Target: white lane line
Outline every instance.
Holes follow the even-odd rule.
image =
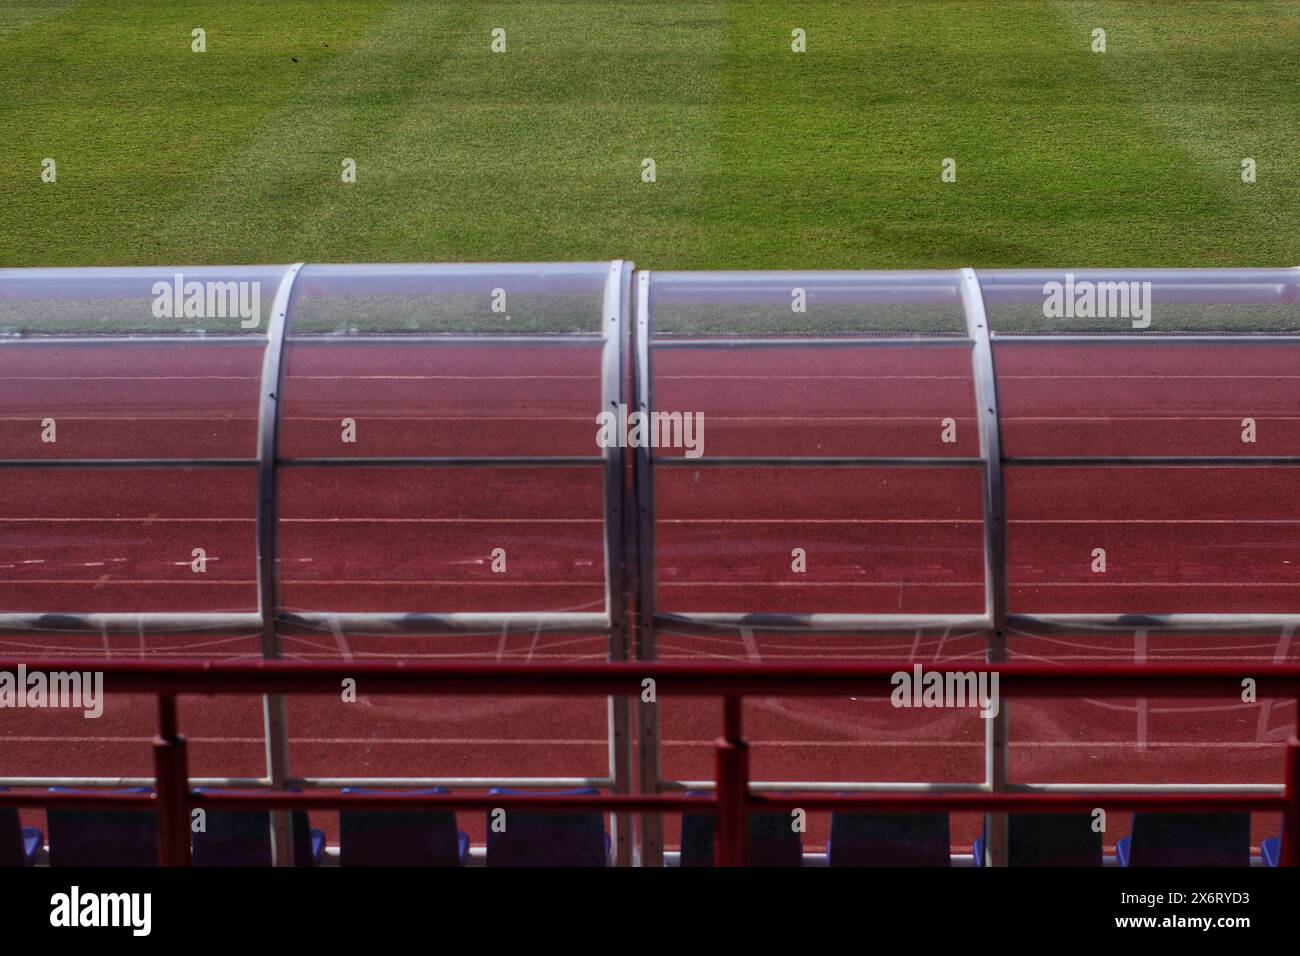
[[[163,381],[197,381],[220,380],[260,382],[260,376],[228,375],[155,375],[133,376],[106,376],[74,375],[52,376],[19,375],[5,374],[5,380],[42,381],[138,381],[142,382]]]
[[[656,382],[673,380],[710,382],[720,380],[730,380],[751,381],[758,385],[777,380],[806,381],[835,380],[867,381],[890,380],[952,381],[967,383],[971,381],[971,375],[948,375],[896,374],[861,375],[839,374],[801,375],[790,374],[710,375],[662,374],[657,373],[654,377]]]
[[[657,587],[775,587],[814,588],[884,588],[907,587],[921,588],[938,587],[983,587],[984,581],[956,582],[923,581],[847,582],[779,582],[746,580],[742,581],[715,581],[659,582]],[[1193,587],[1256,588],[1297,588],[1297,582],[1239,582],[1199,581],[1179,582],[1157,581],[1123,582],[1047,582],[1027,580],[1012,580],[1011,585],[1022,590],[1048,587],[1071,588]]]
[[[520,381],[551,380],[600,382],[599,374],[580,374],[566,375],[556,374],[534,375],[457,375],[441,374],[419,375],[369,374],[330,375],[314,375],[288,374],[287,378],[295,380],[342,380],[381,381],[385,380],[404,381],[433,381],[440,380],[463,381]]]
[[[336,586],[367,587],[386,587],[571,588],[600,586],[601,580],[533,581],[480,581],[447,579],[393,580],[331,579],[287,578],[283,583],[296,588]],[[745,580],[741,581],[709,581],[659,582],[658,588],[801,588],[805,589],[848,588],[962,588],[983,587],[984,581],[956,582],[923,581],[847,582],[782,582]],[[1011,586],[1021,589],[1056,588],[1208,588],[1296,588],[1296,582],[1228,582],[1206,581],[1180,582],[1053,582],[1013,581]],[[209,587],[244,587],[258,583],[255,579],[224,581],[192,581],[185,579],[36,579],[0,579],[0,585],[105,586],[130,586],[193,585]]]
[[[1003,422],[1103,422],[1107,423],[1122,422],[1225,422],[1240,421],[1241,415],[1171,415],[1157,416],[1112,414],[1108,415],[1076,416],[1031,416],[1008,414],[1003,416]],[[1300,416],[1265,415],[1254,415],[1258,420],[1278,421],[1300,421]]]

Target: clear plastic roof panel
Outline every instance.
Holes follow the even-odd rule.
[[[835,457],[968,457],[979,455],[970,344],[966,334],[957,272],[916,273],[651,273],[650,291],[653,412],[703,426],[703,452],[681,441],[656,444],[656,456]]]
[[[392,334],[473,335],[601,335],[602,299],[610,269],[609,263],[484,265],[480,264],[306,265],[296,281],[291,336]]]
[[[1300,331],[1300,269],[1242,269],[1098,270],[977,270],[991,330],[996,334],[1133,334],[1188,333],[1213,334],[1286,333]]]
[[[118,613],[255,612],[258,608],[256,533],[257,474],[253,468],[81,469],[7,469],[1,472],[6,491],[0,498],[0,612],[61,613]]]
[[[817,459],[978,458],[980,451],[971,351],[957,272],[838,273],[651,273],[649,281],[651,396],[653,455],[662,466],[655,469],[655,569],[658,609],[665,612],[868,613],[896,614],[980,613],[984,606],[981,475],[974,467],[818,466]],[[710,463],[718,458],[775,459],[769,463]]]
[[[16,337],[156,335],[205,336],[266,336],[274,298],[287,266],[176,266],[172,267],[127,267],[0,269],[0,343]]]
[[[296,286],[286,350],[280,448],[285,458],[600,456],[595,419],[602,406],[602,310],[609,263],[589,265],[523,266],[306,266]]]
[[[953,271],[884,272],[651,272],[650,303],[654,316],[653,335],[658,338],[810,336],[965,335],[966,327],[959,289],[961,274]]]
[[[207,459],[255,457],[263,355],[272,307],[285,267],[168,268],[0,270],[0,458],[32,460],[89,459]]]
[[[1300,511],[1294,468],[1265,466],[1251,467],[1032,466],[1011,464],[1004,471],[1008,530],[1010,610],[1028,614],[1143,614],[1300,613]]]
[[[587,467],[488,467],[285,468],[281,473],[281,575],[284,607],[295,611],[422,612],[605,611],[604,529],[600,469]]]
[[[1073,340],[994,340],[1003,450],[1009,458],[1039,457],[1198,456],[1243,458],[1300,455],[1300,336],[1287,340],[1218,339],[1193,341],[1156,336],[1118,341]]]
[[[656,608],[666,612],[699,612],[916,614],[981,613],[984,607],[982,475],[976,468],[679,468],[657,469],[655,481]]]

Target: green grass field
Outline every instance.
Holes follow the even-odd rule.
[[[1300,9],[1297,2],[634,2],[144,2],[140,0],[0,0],[0,266],[264,262],[633,259],[648,268],[881,268],[977,266],[1231,266],[1300,264]],[[1094,26],[1107,30],[1107,53],[1089,50]],[[791,29],[807,31],[807,53],[791,52]],[[341,162],[356,159],[357,183],[340,182]],[[190,52],[194,27],[207,31],[207,52]],[[939,179],[945,157],[957,160],[957,182]],[[495,27],[506,29],[506,53],[489,50]],[[1242,183],[1241,162],[1256,160],[1258,182]],[[57,183],[41,182],[41,163],[57,162]],[[646,157],[656,160],[657,182],[640,180]]]

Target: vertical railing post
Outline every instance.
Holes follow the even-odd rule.
[[[605,575],[605,609],[610,621],[608,660],[625,663],[630,657],[630,634],[626,603],[627,591],[624,532],[625,520],[626,461],[621,442],[603,449],[603,503]],[[604,296],[602,330],[602,412],[609,412],[618,420],[626,382],[625,356],[628,336],[626,318],[631,296],[632,264],[621,260],[610,263]],[[609,767],[615,793],[631,792],[633,755],[630,699],[625,696],[608,697],[608,727]],[[620,866],[631,866],[633,856],[632,819],[630,813],[611,814],[614,864]]]
[[[277,456],[284,360],[284,342],[287,332],[294,285],[303,265],[299,263],[288,268],[280,282],[271,308],[262,370],[258,439],[259,461],[259,490],[257,514],[257,534],[259,609],[262,619],[261,650],[264,659],[273,660],[280,656],[280,644],[276,626],[280,609]],[[273,789],[287,788],[289,776],[287,710],[284,695],[266,694],[262,696],[266,745],[267,775]],[[277,866],[292,866],[294,862],[290,813],[274,810],[269,816],[273,863]]]
[[[972,361],[981,457],[984,462],[984,560],[986,612],[992,623],[987,642],[986,659],[991,665],[1007,661],[1007,636],[1006,625],[1008,593],[1005,498],[996,376],[988,321],[980,283],[974,269],[961,269],[960,293],[969,337],[972,342]],[[1009,744],[1010,722],[1008,705],[1002,700],[995,716],[986,720],[986,785],[994,792],[1004,792],[1009,786]],[[1005,866],[1008,853],[1007,813],[994,813],[986,816],[988,863],[993,866]]]
[[[636,659],[648,663],[657,659],[657,640],[654,627],[656,600],[654,526],[654,492],[653,457],[647,443],[642,443],[634,452],[634,498],[637,509],[637,616]],[[633,368],[636,410],[648,417],[653,407],[653,371],[650,341],[653,333],[650,300],[651,274],[640,270],[637,279]],[[638,759],[640,792],[650,796],[659,793],[661,772],[661,726],[658,701],[641,701],[638,705]],[[663,852],[663,814],[646,813],[641,816],[640,846],[642,867],[661,867]]]
[[[160,866],[187,867],[191,865],[188,771],[186,741],[178,732],[175,695],[159,694],[159,735],[153,740],[158,824],[157,828],[158,838],[159,862]]]
[[[1295,731],[1286,743],[1284,778],[1286,801],[1286,808],[1284,815],[1280,865],[1290,867],[1300,867],[1300,700],[1297,700],[1297,711]]]
[[[748,837],[748,795],[749,783],[748,750],[742,731],[742,710],[743,698],[737,695],[729,695],[724,698],[724,735],[717,741],[716,762],[716,796],[718,804],[716,822],[716,862],[719,867],[742,867],[747,865]]]

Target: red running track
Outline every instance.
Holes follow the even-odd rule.
[[[683,611],[962,612],[982,609],[981,487],[976,469],[692,468],[686,465],[657,471],[657,589],[661,609]],[[290,610],[598,610],[604,589],[599,468],[311,469],[281,470],[283,599]],[[1052,468],[1011,465],[1006,469],[1012,608],[1029,612],[1296,611],[1300,604],[1300,498],[1292,472],[1282,468]],[[7,472],[0,508],[0,609],[19,611],[248,611],[256,608],[253,469]],[[355,347],[290,341],[283,398],[282,451],[286,456],[590,454],[595,464],[600,347]],[[1007,455],[1291,455],[1300,447],[1294,388],[1300,368],[1293,347],[1139,344],[1132,347],[1003,343],[995,348]],[[706,455],[975,455],[977,447],[968,346],[749,350],[677,349],[656,351],[656,406],[706,414]],[[260,348],[241,345],[113,348],[5,345],[0,351],[0,455],[7,457],[254,457]],[[321,776],[603,776],[607,763],[604,706],[582,701],[363,700],[357,704],[295,699],[290,710],[293,772]],[[1212,701],[1023,701],[1012,712],[1012,777],[1052,782],[1277,782],[1293,705],[1228,706]],[[767,700],[748,704],[755,779],[973,781],[983,775],[983,723],[965,713],[896,711],[877,700]],[[148,775],[152,702],[116,701],[97,723],[54,712],[4,712],[3,775]],[[771,635],[692,637],[661,634],[665,658],[959,662],[982,656],[983,641],[972,634],[909,640]],[[386,638],[327,633],[285,635],[287,653],[305,658],[592,660],[605,656],[602,639],[530,634]],[[1286,635],[1250,637],[1013,636],[1011,654],[1029,660],[1297,660]],[[199,776],[263,773],[260,704],[236,699],[186,701],[181,711]],[[255,657],[256,637],[6,637],[5,653]],[[707,780],[719,721],[714,702],[663,703],[664,776]],[[40,442],[45,417],[58,420],[58,443]],[[957,821],[956,843],[970,843],[978,824]],[[340,441],[342,418],[357,422],[357,443]],[[507,574],[491,571],[492,549],[507,551]],[[194,547],[209,557],[202,577],[190,570]],[[1242,443],[1242,418],[1256,420],[1256,442]],[[807,571],[792,572],[792,549],[805,549]],[[1092,571],[1094,548],[1106,549],[1106,573]],[[808,834],[811,847],[824,841],[824,820]]]

